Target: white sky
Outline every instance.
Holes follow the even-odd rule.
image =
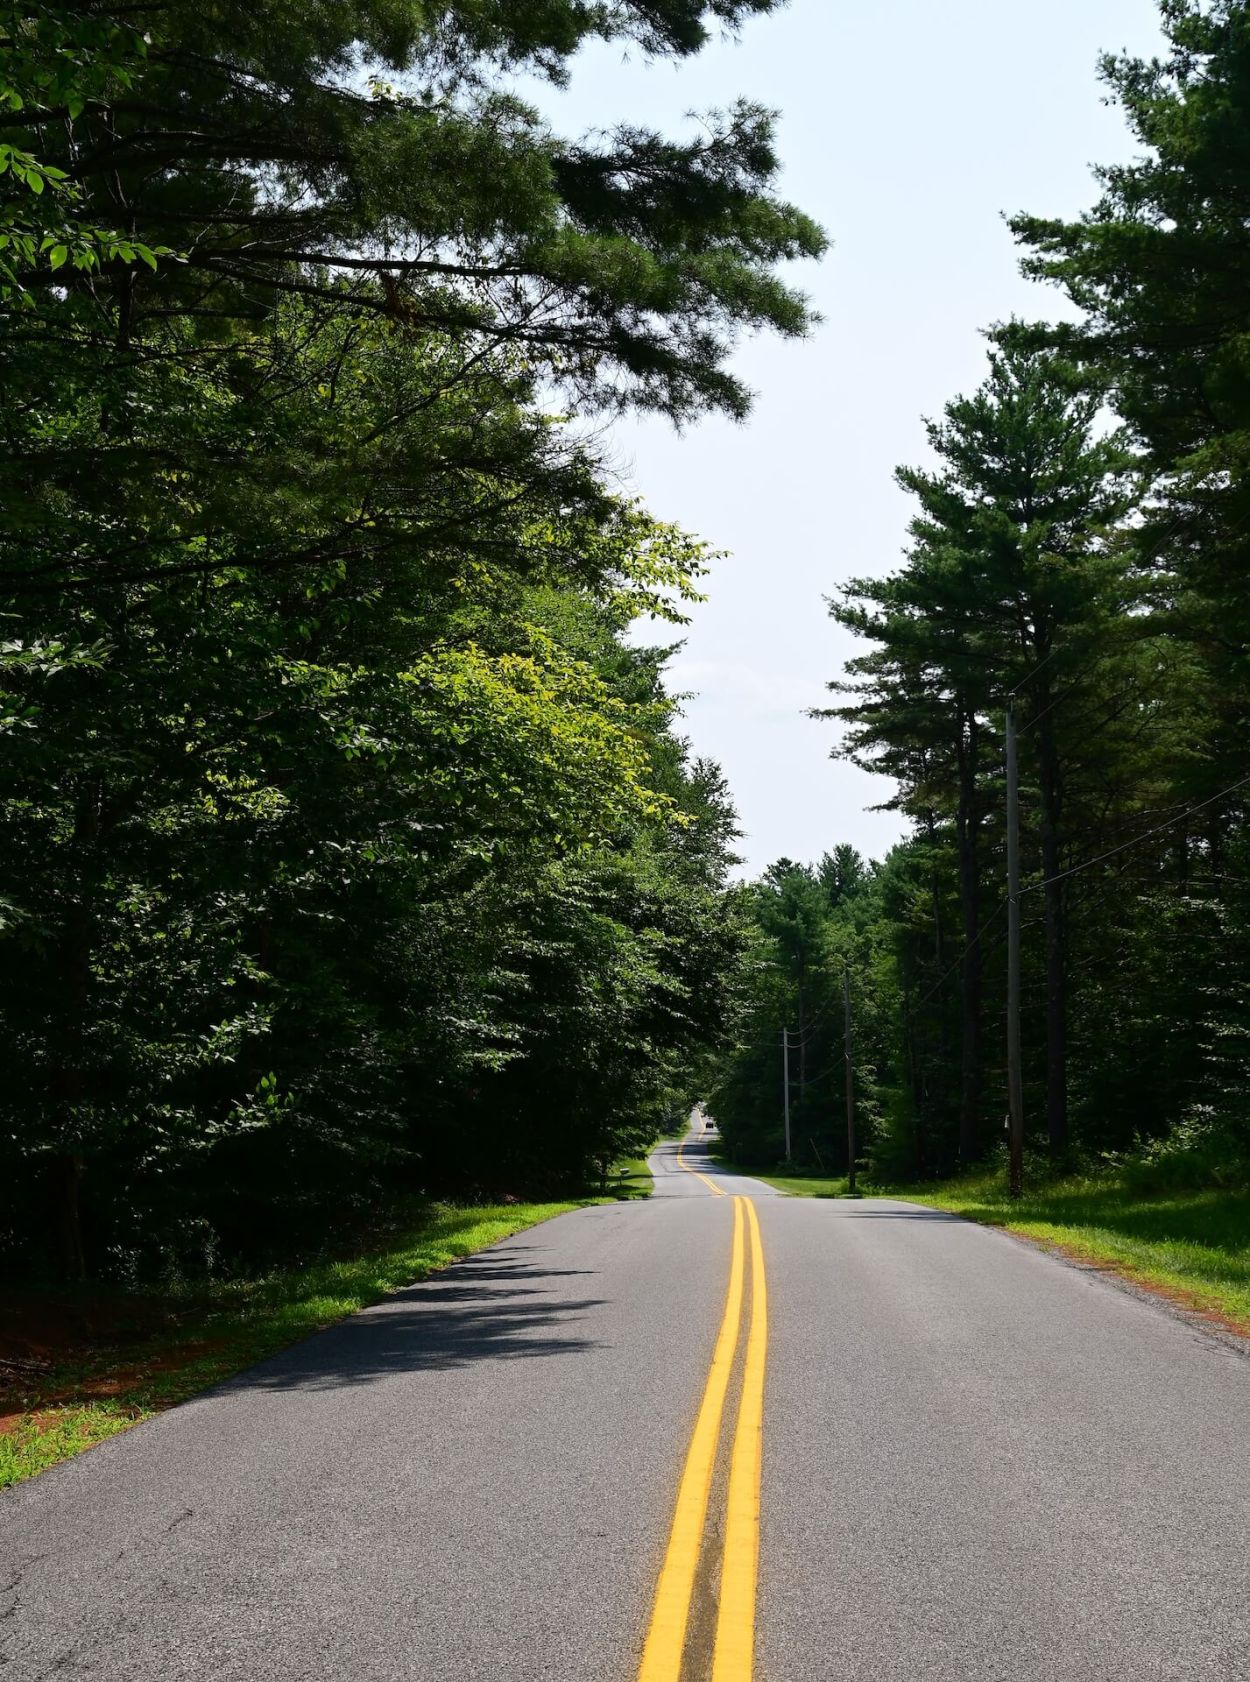
[[[810,340],[787,344],[765,338],[744,345],[735,364],[759,396],[746,425],[710,419],[679,436],[664,422],[626,420],[613,431],[623,478],[653,509],[732,553],[714,571],[672,671],[675,687],[697,692],[685,711],[693,749],[722,763],[747,833],[741,847],[752,875],[780,856],[812,860],[843,840],[878,858],[904,831],[898,816],[866,809],[889,797],[890,785],[830,756],[837,727],[805,718],[857,644],[828,619],[822,599],[846,578],[893,569],[904,542],[909,503],[891,482],[894,465],[924,459],[922,417],[980,381],[985,367],[980,327],[1011,315],[1058,315],[1059,294],[1023,282],[1003,212],[1073,215],[1094,201],[1089,165],[1131,155],[1122,114],[1106,106],[1095,70],[1100,49],[1153,53],[1159,41],[1155,0],[792,0],[787,10],[749,22],[738,41],[719,43],[680,69],[625,57],[619,47],[590,50],[576,62],[571,88],[542,98],[565,132],[630,120],[680,132],[686,113],[748,97],[781,109],[782,192],[826,226],[834,247],[821,265],[801,265],[796,276],[826,320]]]

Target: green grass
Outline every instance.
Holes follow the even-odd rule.
[[[847,1195],[847,1176],[838,1178],[802,1173],[792,1173],[783,1175],[742,1170],[789,1195],[806,1196],[823,1198],[840,1197]]]
[[[129,1348],[120,1346],[42,1376],[36,1389],[18,1399],[19,1415],[0,1436],[0,1488],[19,1482],[180,1401],[407,1285],[423,1279],[455,1260],[588,1201],[455,1209],[440,1207],[429,1210],[412,1229],[383,1248],[352,1258],[278,1270],[258,1279],[227,1283],[195,1298],[169,1301],[179,1321],[177,1330]]]
[[[22,1481],[82,1451],[138,1422],[153,1410],[139,1410],[105,1400],[79,1406],[61,1406],[43,1413],[29,1413],[20,1418],[14,1427],[0,1436],[0,1488]]]
[[[614,1166],[607,1182],[608,1193],[620,1200],[632,1200],[649,1197],[653,1191],[654,1181],[645,1158],[627,1158],[619,1160]]]
[[[1046,1247],[1109,1270],[1250,1335],[1250,1191],[1169,1186],[1163,1173],[1154,1177],[1131,1171],[1110,1171],[1035,1182],[1018,1201],[1010,1199],[1002,1171],[987,1171],[943,1183],[865,1188],[868,1196],[892,1196],[947,1210],[977,1222],[1010,1230]],[[846,1195],[846,1180],[810,1175],[766,1175],[758,1176],[788,1194],[831,1198]]]

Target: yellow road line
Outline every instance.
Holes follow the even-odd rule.
[[[653,1609],[637,1682],[679,1682],[694,1583],[701,1547],[727,1388],[738,1343],[743,1304],[745,1247],[742,1199],[735,1197],[733,1241],[730,1276],[725,1308],[703,1396],[682,1475],[668,1544],[657,1587]]]
[[[685,1161],[683,1155],[686,1141],[684,1136],[678,1147],[677,1155],[680,1166],[699,1179],[713,1191],[718,1196],[726,1195],[723,1189],[706,1175],[700,1172]]]
[[[752,1273],[752,1303],[741,1396],[730,1469],[723,1559],[712,1675],[712,1682],[750,1682],[753,1672],[758,1565],[764,1386],[767,1349],[767,1297],[762,1245],[758,1220],[752,1203],[744,1199],[749,1220]]]

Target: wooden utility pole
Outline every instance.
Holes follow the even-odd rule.
[[[853,1024],[849,977],[849,970],[844,970],[843,984],[844,1004],[844,1029],[845,1080],[848,1157],[848,1195],[856,1194],[856,1149],[855,1102],[853,1050]]]
[[[791,1159],[790,1083],[788,1029],[783,1027],[783,1090],[784,1112],[784,1152],[785,1160],[788,1164]]]
[[[1006,812],[1007,834],[1008,922],[1007,1048],[1009,1103],[1009,1192],[1012,1197],[1021,1196],[1023,1188],[1024,1115],[1020,1017],[1021,1005],[1021,949],[1018,760],[1014,701],[1008,700],[1006,716]]]

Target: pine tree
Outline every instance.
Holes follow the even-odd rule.
[[[1026,250],[1025,272],[1059,285],[1084,313],[1080,323],[1029,329],[1020,336],[1058,346],[1112,394],[1115,407],[1143,448],[1154,487],[1137,534],[1141,565],[1156,574],[1157,593],[1175,635],[1193,640],[1211,671],[1211,707],[1204,770],[1185,787],[1190,799],[1208,796],[1237,777],[1250,721],[1250,644],[1240,630],[1250,619],[1250,385],[1245,372],[1250,332],[1250,269],[1245,260],[1245,207],[1250,188],[1250,13],[1240,0],[1163,0],[1160,11],[1169,51],[1153,60],[1107,55],[1101,72],[1139,147],[1135,162],[1099,170],[1103,196],[1074,223],[1021,214],[1011,225]]]
[[[825,239],[812,221],[774,195],[778,166],[771,113],[745,102],[707,118],[697,138],[679,141],[630,125],[601,140],[563,138],[506,84],[513,71],[563,79],[578,48],[591,37],[631,38],[654,56],[676,58],[699,50],[713,18],[729,28],[774,0],[624,0],[593,8],[576,3],[402,6],[363,0],[344,5],[230,4],[209,9],[178,0],[155,13],[139,70],[96,80],[85,98],[67,99],[56,82],[0,119],[16,147],[29,146],[78,193],[82,215],[124,220],[123,234],[178,253],[151,275],[143,264],[105,262],[100,276],[42,270],[28,279],[44,293],[67,282],[81,299],[77,330],[126,354],[174,322],[186,326],[199,349],[266,321],[279,294],[307,296],[322,311],[377,315],[407,330],[449,332],[476,344],[521,347],[572,392],[599,404],[635,403],[681,417],[712,406],[743,413],[748,393],[725,363],[737,332],[757,325],[800,335],[810,320],[803,298],[775,272],[779,261],[820,253]],[[110,15],[85,6],[40,6],[12,27],[54,60],[59,49],[49,19],[65,34],[115,27]]]
[[[1097,436],[1098,400],[1077,393],[1071,369],[1051,353],[1009,348],[992,356],[989,378],[973,396],[954,400],[928,434],[940,462],[937,470],[900,469],[898,481],[920,504],[911,526],[913,549],[904,571],[884,581],[853,582],[835,616],[881,646],[852,664],[857,699],[833,714],[852,725],[849,747],[879,770],[908,773],[901,800],[913,812],[936,811],[955,825],[963,931],[961,966],[961,1155],[973,1155],[980,1104],[981,834],[986,812],[985,778],[999,718],[1009,695],[1022,696],[1037,781],[1046,945],[1046,1108],[1049,1145],[1058,1154],[1067,1144],[1067,937],[1063,883],[1067,774],[1059,709],[1069,688],[1105,655],[1111,623],[1125,603],[1125,561],[1111,538],[1131,499],[1123,440]]]

